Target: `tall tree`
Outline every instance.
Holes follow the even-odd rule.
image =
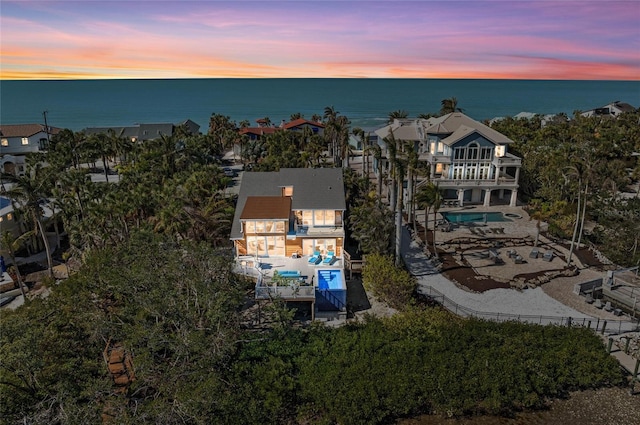
[[[1,251],[6,252],[9,256],[14,266],[18,282],[19,288],[26,304],[28,301],[24,289],[22,278],[16,258],[16,253],[22,246],[25,241],[33,235],[33,231],[26,232],[16,238],[11,231],[4,230],[0,235],[0,245]]]
[[[49,275],[53,277],[53,272],[52,255],[48,239],[43,222],[44,213],[40,201],[47,196],[47,190],[46,185],[48,181],[42,174],[40,165],[28,170],[25,175],[16,177],[14,176],[6,177],[14,184],[4,194],[18,205],[20,210],[24,211],[26,216],[31,222],[33,226],[33,232],[41,237],[46,253]]]
[[[443,115],[454,112],[463,112],[462,108],[458,107],[458,101],[456,97],[450,97],[452,98],[442,99],[441,104],[440,115]]]
[[[392,123],[397,119],[404,119],[408,117],[408,112],[404,110],[398,110],[390,112],[389,111],[388,118],[388,123]]]

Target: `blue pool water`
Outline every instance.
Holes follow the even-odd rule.
[[[10,205],[11,204],[10,200],[4,197],[0,197],[0,209],[2,209]]]
[[[338,269],[333,270],[318,270],[318,289],[344,289],[342,278],[342,272]]]
[[[500,212],[441,212],[442,216],[450,223],[458,223],[481,222],[507,222],[511,220],[507,218]]]

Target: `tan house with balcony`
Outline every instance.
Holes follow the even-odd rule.
[[[437,184],[444,193],[445,200],[460,206],[471,203],[487,206],[503,203],[516,207],[521,159],[508,152],[508,146],[514,142],[502,134],[460,112],[455,112],[443,116],[426,119],[399,119],[375,132],[381,141],[393,133],[394,139],[413,143],[421,161],[427,162],[430,167],[430,178],[422,181],[418,185],[423,184],[430,180]],[[387,147],[382,143],[383,153]]]
[[[274,297],[280,297],[288,302],[308,307],[312,321],[318,311],[341,315],[346,314],[346,283],[343,270],[344,240],[344,216],[346,208],[342,170],[338,168],[297,169],[282,169],[277,172],[247,172],[243,175],[230,237],[234,244],[237,272],[256,277],[255,300],[268,300]]]
[[[339,259],[342,255],[345,233],[343,225],[346,206],[342,173],[342,169],[328,168],[317,169],[282,169],[278,172],[246,172],[243,176],[231,232],[231,237],[237,257],[246,256],[261,258],[303,256],[311,256],[317,251],[324,257],[331,252]]]

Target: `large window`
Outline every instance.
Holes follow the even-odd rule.
[[[326,239],[303,239],[303,255],[311,255],[315,252],[320,252],[321,255],[327,255],[328,251],[332,251],[336,254],[337,244],[337,239],[331,238]]]
[[[22,145],[28,145],[29,143],[29,139],[27,137],[23,137],[21,140]]]
[[[284,236],[247,236],[247,254],[257,256],[285,256],[285,240]]]
[[[1,141],[1,146],[8,147],[6,146],[10,146],[9,145],[8,139],[4,138],[2,138]]]
[[[336,216],[340,214],[333,210],[304,210],[300,212],[296,212],[296,216],[299,221],[301,216],[302,225],[314,227],[315,226],[336,226],[340,219],[336,219]]]
[[[477,144],[475,143],[471,143],[467,148],[467,159],[471,160],[475,160],[478,159],[478,152],[479,148]]]
[[[245,221],[245,233],[248,234],[276,233],[284,233],[285,227],[285,221],[260,220],[255,221]]]
[[[335,226],[335,211],[331,210],[315,210],[314,225],[316,226]]]

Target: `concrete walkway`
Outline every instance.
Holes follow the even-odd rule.
[[[521,316],[537,316],[541,318],[540,323],[554,323],[563,324],[570,318],[575,323],[583,323],[592,322],[592,327],[598,327],[603,321],[597,318],[587,315],[565,305],[546,294],[541,287],[519,291],[515,289],[495,289],[479,293],[471,292],[460,287],[438,272],[423,252],[421,247],[413,241],[406,226],[403,230],[403,242],[401,251],[408,270],[418,279],[418,291],[423,294],[428,295],[433,293],[432,288],[453,303],[465,309],[480,313],[478,317],[496,318],[499,314]],[[607,331],[614,332],[626,332],[635,330],[636,326],[633,322],[620,321],[616,323],[609,322]]]
[[[402,255],[409,271],[418,278],[419,290],[424,293],[428,292],[428,287],[432,287],[454,302],[470,309],[482,312],[530,315],[560,316],[576,318],[587,318],[587,316],[562,304],[544,293],[541,288],[529,289],[521,291],[510,289],[495,289],[480,293],[471,292],[460,288],[441,274],[437,270],[426,257],[421,248],[412,238],[405,227],[403,237]]]

